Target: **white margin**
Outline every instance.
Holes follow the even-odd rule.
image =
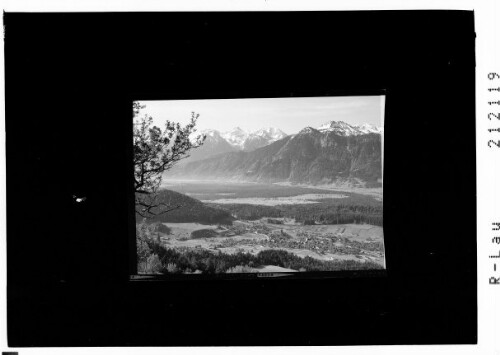
[[[491,263],[487,256],[493,252],[491,241],[491,222],[500,222],[500,152],[487,147],[487,142],[492,136],[486,129],[500,127],[500,122],[488,121],[487,116],[489,108],[486,103],[492,96],[486,91],[491,83],[487,78],[488,73],[494,71],[500,73],[500,2],[493,0],[466,1],[462,0],[381,1],[371,0],[332,1],[324,0],[210,0],[177,0],[168,2],[157,0],[130,0],[46,1],[4,0],[1,3],[3,11],[16,12],[147,11],[302,11],[325,10],[393,10],[430,9],[475,10],[476,42],[476,112],[478,224],[478,285],[479,345],[435,346],[385,346],[343,347],[309,347],[209,348],[37,348],[7,349],[6,344],[6,238],[5,232],[6,210],[4,90],[4,84],[0,85],[1,100],[0,143],[0,351],[18,351],[20,355],[96,354],[221,354],[296,354],[308,353],[321,354],[431,354],[477,354],[500,355],[500,287],[487,285],[492,269]],[[0,76],[4,79],[3,47],[0,56]]]

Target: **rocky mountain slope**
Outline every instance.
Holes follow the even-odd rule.
[[[309,184],[340,184],[352,186],[364,186],[369,187],[380,186],[382,174],[381,158],[381,138],[380,129],[368,125],[358,126],[349,125],[343,122],[332,122],[317,129],[308,126],[297,134],[283,138],[263,147],[250,151],[237,151],[225,153],[200,161],[186,163],[182,168],[167,172],[167,177],[215,179],[224,179],[267,182],[285,182]]]
[[[190,157],[181,162],[184,164],[200,160],[206,159],[213,156],[224,153],[235,151],[238,149],[236,148],[226,141],[217,130],[206,130],[201,133],[206,135],[206,139],[201,147],[194,149],[190,151]]]

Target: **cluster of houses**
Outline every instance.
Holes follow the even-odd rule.
[[[194,239],[204,239],[209,242],[213,237],[228,237],[221,240],[213,241],[208,248],[215,252],[222,248],[231,248],[245,246],[254,246],[258,248],[274,248],[303,249],[310,250],[322,255],[329,254],[359,255],[376,253],[383,256],[383,243],[370,239],[363,242],[337,234],[329,233],[323,233],[312,231],[298,231],[295,237],[289,234],[285,226],[281,227],[281,220],[276,224],[272,218],[275,227],[270,227],[260,221],[250,222],[242,222],[238,221],[231,226],[220,226],[215,229],[209,230],[205,238],[204,230],[196,232],[196,238],[190,237]],[[232,238],[231,237],[246,235],[252,234],[259,235],[259,238],[246,237]]]
[[[354,241],[344,237],[341,244],[340,238],[336,241],[326,238],[309,237],[293,238],[287,234],[285,230],[278,229],[272,231],[266,238],[252,239],[254,238],[236,239],[230,238],[222,240],[221,242],[212,245],[210,249],[216,250],[222,248],[236,247],[245,245],[250,246],[273,248],[302,249],[311,250],[323,255],[327,253],[332,254],[357,255],[364,254],[367,252],[383,252],[383,247],[382,243],[374,242],[362,242]]]

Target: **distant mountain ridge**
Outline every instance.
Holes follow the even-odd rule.
[[[245,131],[239,127],[237,127],[229,131],[223,133],[213,129],[204,130],[199,133],[207,135],[205,141],[201,147],[191,150],[189,158],[181,162],[181,166],[191,162],[202,160],[224,153],[239,151],[251,151],[270,144],[287,136],[287,134],[277,128],[272,127],[260,129],[254,132],[249,132]]]
[[[377,127],[373,125],[366,123],[361,125],[357,125],[349,124],[345,122],[341,121],[329,121],[318,127],[318,130],[324,132],[332,132],[344,136],[354,136],[372,133],[382,134],[384,128]]]
[[[206,138],[201,147],[194,149],[190,151],[190,157],[183,161],[181,161],[183,164],[194,161],[206,159],[210,157],[215,156],[219,154],[230,152],[238,150],[225,139],[221,135],[219,131],[215,130],[205,130],[200,133],[205,134]]]
[[[251,151],[240,150],[223,153],[206,159],[188,163],[180,168],[168,172],[166,177],[186,178],[221,179],[247,181],[270,182],[287,182],[317,185],[322,184],[331,184],[349,186],[372,187],[380,186],[382,174],[381,139],[381,129],[370,125],[355,126],[340,122],[332,121],[316,129],[308,126],[295,135],[288,136]]]
[[[274,142],[287,136],[287,134],[277,128],[271,127],[260,129],[254,132],[248,132],[238,127],[237,127],[220,135],[232,146],[237,149],[245,151],[250,151],[264,146]]]

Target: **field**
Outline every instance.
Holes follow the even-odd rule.
[[[306,194],[336,194],[341,195],[345,192],[348,195],[356,194],[370,196],[376,200],[381,200],[382,192],[382,188],[356,188],[334,187],[330,185],[321,186],[299,185],[293,185],[286,183],[263,184],[259,183],[212,180],[201,181],[199,180],[184,180],[164,179],[162,183],[162,188],[173,190],[203,200],[212,200],[222,198],[247,198],[270,197],[291,197]]]
[[[211,223],[213,224],[163,222],[163,228],[156,228],[153,233],[158,243],[167,250],[174,250],[180,254],[189,252],[191,256],[208,251],[214,256],[221,255],[227,256],[244,255],[251,259],[260,260],[263,251],[276,250],[298,258],[316,261],[328,265],[335,263],[349,262],[353,265],[376,265],[380,268],[385,268],[385,261],[382,225],[364,223],[366,219],[382,220],[382,205],[381,196],[371,192],[366,195],[352,192],[296,186],[286,186],[274,184],[266,184],[215,182],[166,181],[164,187],[200,200],[209,206],[228,210],[234,218],[231,224]],[[265,264],[256,265],[252,261],[251,265],[239,265],[239,269],[229,268],[224,272],[251,272],[310,271],[305,268],[296,269],[290,268],[291,264]],[[355,223],[341,223],[352,218]]]
[[[368,260],[383,265],[384,261],[382,227],[363,225],[299,225],[289,221],[285,224],[270,223],[264,218],[257,221],[237,221],[231,226],[202,225],[195,223],[165,223],[171,230],[170,234],[160,233],[160,239],[164,245],[173,248],[200,248],[222,252],[228,254],[234,254],[240,251],[256,255],[261,251],[267,249],[281,249],[302,257],[308,256],[321,260],[356,260],[361,261]],[[192,232],[200,231],[213,230],[216,234],[200,238],[192,238]]]

